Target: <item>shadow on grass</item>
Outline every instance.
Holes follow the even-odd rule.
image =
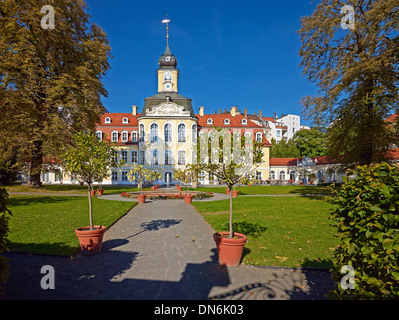
[[[264,226],[259,223],[255,223],[244,221],[240,221],[242,222],[234,222],[232,226],[234,232],[242,233],[246,235],[248,238],[248,236],[256,238],[260,237],[267,229],[268,228]],[[224,227],[227,231],[229,229],[229,225],[227,222]]]
[[[66,257],[76,255],[79,251],[79,243],[75,246],[70,246],[60,242],[48,243],[26,243],[10,242],[7,246],[10,252],[23,253],[28,253],[48,255],[59,256],[64,256]],[[55,251],[58,254],[54,254]]]
[[[38,195],[30,196],[14,196],[10,197],[10,202],[11,206],[18,206],[31,205],[40,204],[59,203],[69,201],[78,200],[82,200],[82,197],[76,197],[72,196],[65,198],[67,197],[59,196],[41,196],[39,193]]]
[[[304,268],[324,269],[328,270],[332,268],[333,266],[331,259],[311,259],[305,258],[301,264],[301,267]]]

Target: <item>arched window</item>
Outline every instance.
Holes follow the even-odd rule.
[[[296,172],[295,171],[291,171],[290,174],[290,180],[295,181],[296,179]]]
[[[102,140],[102,132],[100,131],[96,131],[96,135],[99,140]]]
[[[256,141],[258,142],[262,142],[262,134],[263,133],[259,132],[257,133],[256,134]]]
[[[224,124],[226,125],[230,125],[230,121],[227,117],[225,120],[224,118]]]
[[[279,180],[285,180],[285,171],[280,171],[279,176]]]
[[[128,140],[128,131],[123,131],[121,137],[121,141],[123,142],[127,142]]]
[[[105,119],[105,123],[111,123],[111,118],[110,117],[106,117]]]
[[[122,123],[125,124],[129,123],[129,121],[127,117],[125,117],[122,119]]]
[[[157,150],[153,150],[151,160],[151,164],[154,165],[158,165],[158,154]]]
[[[156,123],[152,123],[150,127],[150,142],[157,142],[158,140],[158,125]]]
[[[140,124],[139,129],[139,142],[144,142],[145,135],[145,131],[144,126],[143,124]]]
[[[275,180],[275,172],[272,170],[271,172],[270,170],[269,177],[271,180]]]
[[[171,172],[165,172],[165,182],[168,183],[172,182],[173,181],[173,177]]]
[[[117,131],[113,131],[112,133],[112,137],[111,138],[112,142],[117,142],[118,140],[118,132]]]
[[[209,118],[208,117],[207,122],[208,125],[213,124],[213,119]]]
[[[195,143],[197,142],[197,128],[196,124],[193,124],[192,127],[192,142]]]
[[[139,163],[140,165],[144,165],[145,163],[145,152],[144,150],[140,150],[139,155]]]
[[[165,142],[172,142],[172,125],[170,123],[166,123],[168,124],[165,124],[164,129],[164,138]]]
[[[180,125],[179,123],[178,130],[178,142],[186,142],[186,127],[182,122]]]
[[[179,150],[178,153],[178,165],[185,165],[186,163],[186,151],[182,150]]]

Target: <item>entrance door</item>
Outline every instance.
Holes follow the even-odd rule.
[[[173,178],[172,177],[172,173],[170,172],[166,172],[165,175],[165,183],[169,184],[172,183]]]

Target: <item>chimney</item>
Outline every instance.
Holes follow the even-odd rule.
[[[262,119],[262,112],[263,111],[259,110],[259,117],[261,121]]]
[[[199,113],[202,118],[204,115],[204,106],[200,106],[199,109]]]
[[[247,118],[247,108],[244,108],[244,117]]]
[[[132,115],[135,116],[137,115],[137,105],[132,105]]]
[[[232,117],[235,117],[237,113],[237,106],[234,106],[230,108],[230,113]]]
[[[273,112],[273,119],[276,120],[277,118],[277,113],[275,112]]]
[[[219,114],[223,113],[222,112],[222,109],[219,109]]]

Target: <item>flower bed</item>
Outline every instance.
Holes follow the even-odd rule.
[[[153,199],[151,200],[161,199],[165,200],[170,199],[183,199],[186,194],[185,192],[173,193],[161,193],[147,192],[143,192],[143,194],[145,194],[147,199]],[[198,192],[194,193],[189,193],[193,195],[193,199],[201,199],[206,198],[213,197],[213,193],[211,192]],[[122,192],[121,195],[122,197],[133,198],[137,198],[138,193],[132,193]]]

